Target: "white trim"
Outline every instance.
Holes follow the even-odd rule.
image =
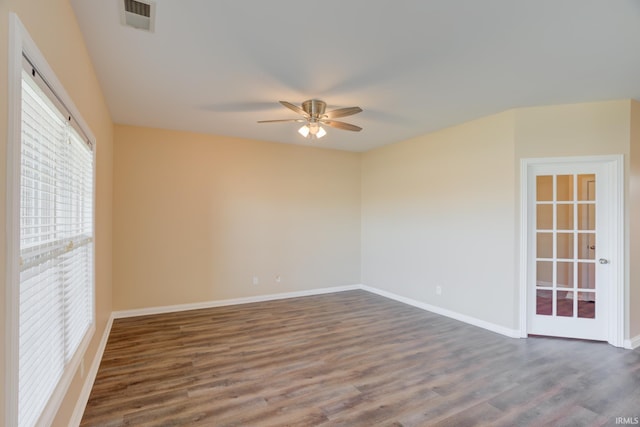
[[[90,368],[85,378],[83,386],[70,420],[68,425],[76,427],[79,426],[92,390],[99,368],[113,324],[114,317],[112,312],[108,320],[100,342]]]
[[[5,367],[6,378],[5,385],[5,414],[4,421],[8,426],[17,425],[18,421],[18,395],[16,391],[18,387],[18,316],[19,294],[17,290],[19,281],[19,202],[20,192],[16,184],[20,182],[20,166],[21,156],[19,145],[15,141],[20,141],[21,123],[21,96],[22,53],[25,45],[30,43],[26,36],[26,31],[15,13],[9,13],[8,89],[8,108],[7,145],[6,222],[6,274],[5,278],[6,314]]]
[[[360,284],[344,286],[323,288],[302,291],[220,300],[215,300],[197,303],[152,307],[128,310],[114,311],[111,316],[115,319],[168,313],[243,304],[301,297],[356,290],[363,290],[437,314],[447,317],[513,338],[520,338],[520,330],[512,329],[446,309],[428,304],[383,290]]]
[[[520,242],[519,275],[520,286],[519,287],[519,337],[526,338],[528,335],[527,317],[528,313],[527,301],[528,265],[528,220],[528,201],[527,197],[528,189],[528,163],[526,159],[521,159],[520,182]]]
[[[616,228],[609,244],[611,251],[610,257],[613,261],[610,267],[613,271],[612,280],[614,284],[608,292],[609,312],[609,321],[608,342],[617,347],[624,347],[624,333],[626,313],[624,300],[625,291],[627,287],[625,283],[625,266],[627,262],[625,247],[624,224],[625,224],[624,205],[624,155],[612,156],[608,166],[611,179],[609,211],[609,217],[616,224]]]
[[[519,329],[512,329],[466,315],[409,298],[398,295],[387,291],[371,287],[365,285],[361,285],[360,289],[403,303],[440,315],[454,319],[475,326],[503,335],[512,338],[521,338]]]
[[[94,147],[94,166],[96,145],[94,136],[56,75],[16,14],[9,12],[8,97],[7,185],[6,268],[6,344],[5,419],[6,425],[18,425],[18,357],[19,353],[18,322],[19,249],[19,207],[21,119],[23,53],[30,61],[74,118]],[[94,314],[93,322],[73,358],[68,362],[63,375],[38,420],[37,425],[48,425],[52,421],[67,393],[69,387],[86,351],[95,331],[95,279],[92,292],[94,296]],[[94,167],[94,227],[95,231],[95,165]]]
[[[520,293],[519,316],[520,321],[519,330],[520,336],[526,337],[528,329],[527,323],[528,267],[529,244],[528,233],[528,172],[530,167],[534,165],[561,163],[601,163],[608,168],[611,186],[608,190],[611,199],[608,205],[609,211],[609,218],[617,225],[610,238],[615,245],[610,243],[611,277],[613,285],[608,291],[608,312],[607,342],[617,347],[626,347],[626,341],[623,341],[625,320],[627,316],[624,303],[624,297],[626,286],[624,273],[626,260],[624,246],[625,239],[624,232],[624,155],[603,155],[601,156],[560,157],[548,158],[533,158],[521,159],[520,182],[521,215],[520,232],[520,280],[519,289]]]
[[[82,362],[84,355],[95,332],[95,321],[84,337],[73,357],[66,365],[64,372],[48,402],[44,408],[42,413],[38,421],[37,425],[49,425],[57,414],[75,375]]]
[[[221,300],[217,300],[195,303],[134,309],[130,310],[114,311],[112,315],[115,319],[167,313],[218,307],[276,300],[316,295],[362,289],[361,285],[351,285],[323,288],[301,291],[238,298]]]
[[[624,341],[624,348],[627,349],[633,350],[639,348],[640,348],[640,335],[638,335],[633,338],[625,340]]]

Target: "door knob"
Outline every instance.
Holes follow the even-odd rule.
[[[595,250],[595,245],[591,245],[587,247],[590,248],[588,249]]]
[[[608,264],[609,262],[609,260],[602,258],[600,258],[599,261],[600,264]]]

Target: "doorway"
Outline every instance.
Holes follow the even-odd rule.
[[[527,159],[523,162],[523,243],[525,277],[520,307],[527,315],[521,317],[523,337],[530,334],[607,341],[616,346],[622,346],[623,327],[622,232],[622,180],[621,176],[622,156],[593,158]]]

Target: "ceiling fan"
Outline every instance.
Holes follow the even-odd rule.
[[[298,131],[303,137],[314,139],[320,138],[326,135],[326,131],[320,125],[325,125],[344,130],[355,131],[359,131],[363,129],[358,126],[340,121],[332,120],[336,118],[353,115],[364,111],[359,107],[349,107],[326,111],[326,102],[316,99],[312,99],[303,102],[301,107],[285,101],[279,101],[282,105],[303,116],[304,118],[275,120],[270,120],[258,121],[258,123],[293,122],[305,123]]]

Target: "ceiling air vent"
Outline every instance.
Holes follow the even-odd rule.
[[[121,18],[120,17],[121,24],[139,29],[145,30],[150,32],[154,32],[155,10],[155,2],[148,0],[120,0]]]

